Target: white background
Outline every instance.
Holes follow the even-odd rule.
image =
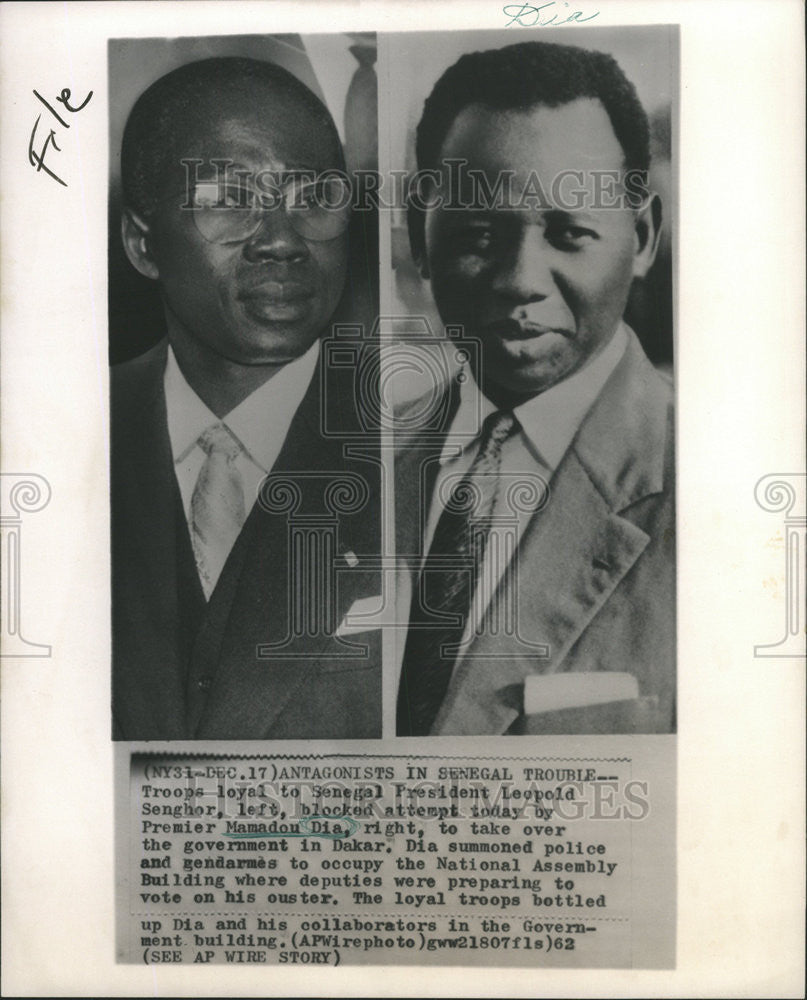
[[[45,475],[54,491],[49,506],[24,520],[22,609],[24,635],[54,647],[50,659],[3,659],[3,993],[37,995],[237,995],[340,994],[552,996],[801,996],[803,960],[803,802],[804,660],[754,658],[754,645],[776,642],[784,632],[783,520],[754,504],[753,487],[762,474],[804,470],[803,15],[799,1],[575,2],[558,10],[600,11],[596,24],[681,23],[681,177],[677,348],[679,483],[679,968],[670,972],[600,972],[393,970],[126,967],[113,964],[113,771],[109,724],[109,641],[106,318],[107,91],[106,38],[293,31],[414,30],[504,26],[501,3],[297,3],[4,4],[0,10],[2,37],[2,470]],[[68,86],[78,102],[91,88],[93,100],[56,138],[63,150],[47,159],[70,184],[66,190],[27,165],[28,138],[41,107],[31,91],[52,97]]]

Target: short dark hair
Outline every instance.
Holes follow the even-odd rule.
[[[437,168],[443,141],[459,113],[470,105],[479,104],[491,109],[508,110],[527,110],[537,105],[557,107],[579,98],[595,98],[601,102],[608,114],[615,134],[623,149],[626,170],[647,172],[650,160],[648,119],[634,88],[614,58],[607,54],[577,47],[531,40],[498,49],[465,54],[440,77],[427,100],[417,129],[416,154],[418,170]]]
[[[186,64],[164,75],[146,89],[136,102],[127,120],[121,146],[121,179],[124,203],[148,218],[156,206],[161,179],[174,153],[174,141],[180,122],[199,120],[199,108],[213,96],[218,99],[233,95],[255,98],[249,92],[256,84],[270,87],[279,95],[296,101],[324,127],[333,140],[342,166],[342,149],[337,130],[329,111],[314,93],[291,73],[273,62],[240,57],[214,57]]]

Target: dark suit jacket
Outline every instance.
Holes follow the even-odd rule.
[[[675,595],[674,422],[672,389],[650,364],[633,334],[625,353],[587,416],[551,480],[548,504],[530,517],[517,549],[516,633],[479,634],[455,666],[449,688],[431,731],[440,734],[669,732],[675,728]],[[421,535],[444,436],[419,430],[400,435],[396,447],[396,530],[398,551],[402,558],[399,614],[409,598],[420,565]],[[527,676],[565,671],[616,671],[632,673],[639,682],[640,699],[523,716],[523,687]],[[446,404],[443,426],[449,428],[453,406]],[[548,645],[548,657],[537,654],[536,644]],[[501,601],[505,585],[500,585],[492,604]]]
[[[379,475],[370,438],[361,449],[371,460],[344,456],[343,441],[323,434],[319,366],[264,490],[265,503],[255,502],[208,603],[204,602],[171,455],[163,387],[166,341],[142,356],[113,369],[111,396],[112,611],[114,736],[118,739],[175,739],[356,738],[381,736],[380,633],[367,632],[344,639],[333,634],[354,601],[380,593],[377,559],[379,548]],[[297,587],[290,573],[312,567],[317,559],[332,570],[318,578],[328,595],[313,620],[296,598],[318,592],[310,582]],[[337,382],[328,383],[329,426],[352,406],[352,396]],[[273,644],[269,659],[257,654]]]

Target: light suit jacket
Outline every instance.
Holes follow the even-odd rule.
[[[548,504],[532,515],[522,533],[511,572],[517,572],[517,588],[502,582],[493,597],[493,605],[502,600],[506,585],[514,598],[517,628],[509,634],[482,629],[457,662],[432,734],[476,734],[670,732],[675,730],[675,590],[674,423],[672,388],[650,364],[632,332],[627,348],[550,481]],[[445,436],[416,429],[399,434],[396,449],[396,544],[401,559],[400,612],[405,614],[422,558],[421,533]],[[523,693],[528,675],[567,672],[619,671],[635,675],[641,697],[524,716]],[[442,427],[449,428],[454,408],[447,400]]]
[[[367,632],[345,641],[334,633],[353,602],[380,593],[377,568],[379,545],[379,479],[377,463],[345,457],[342,441],[322,434],[319,367],[293,421],[269,481],[275,483],[265,506],[256,501],[235,544],[208,604],[202,594],[173,465],[163,387],[166,341],[146,354],[113,369],[111,395],[113,730],[116,739],[378,738],[381,728],[380,634]],[[308,623],[293,597],[301,592],[290,577],[293,545],[303,546],[295,564],[302,570],[312,565],[310,559],[330,559],[328,613]],[[349,409],[351,398],[334,386],[328,398],[333,407]],[[257,650],[272,643],[271,658],[260,658]],[[292,521],[301,531],[292,542]]]

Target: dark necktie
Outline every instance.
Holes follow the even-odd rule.
[[[397,735],[425,735],[429,733],[446,692],[462,638],[483,559],[497,494],[502,445],[518,426],[510,411],[498,411],[489,415],[484,422],[478,452],[470,468],[453,490],[438,521],[428,555],[413,595],[398,696]],[[432,624],[427,627],[412,627],[419,622],[424,623],[430,616]]]

